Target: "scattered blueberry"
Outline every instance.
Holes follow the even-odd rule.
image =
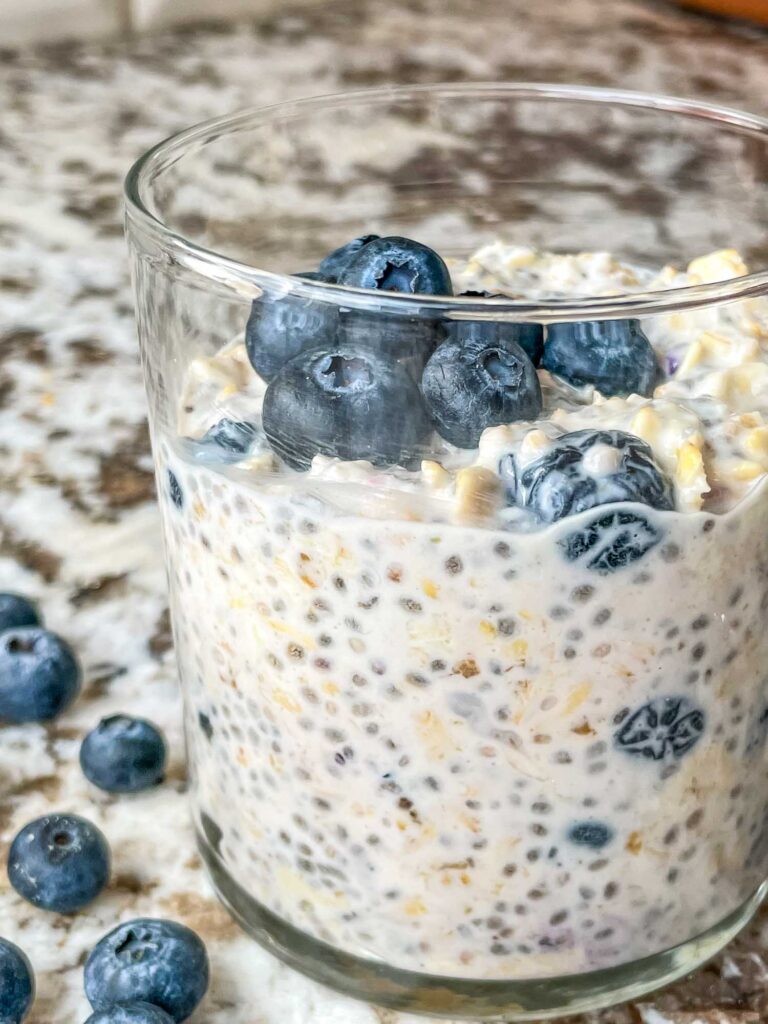
[[[258,434],[258,427],[253,423],[233,420],[229,418],[222,418],[208,430],[202,439],[202,443],[210,443],[235,454],[246,454],[253,444]]]
[[[586,568],[602,574],[612,573],[640,559],[660,541],[664,534],[645,517],[623,510],[614,510],[603,515],[558,541],[566,559],[572,562],[582,560]]]
[[[599,850],[606,846],[612,839],[614,835],[613,830],[604,823],[592,821],[585,821],[573,825],[568,832],[568,838],[570,842],[578,846],[583,846],[595,850]]]
[[[36,819],[23,828],[14,839],[9,852],[8,865],[9,881],[18,894],[37,907],[60,913],[72,913],[92,902],[106,886],[109,877],[110,859],[109,849],[105,838],[99,829],[90,822],[75,815],[65,814],[52,814]]]
[[[314,455],[320,453],[346,460],[366,459],[378,465],[405,464],[412,460],[414,449],[429,436],[430,427],[417,386],[405,366],[387,360],[371,348],[351,344],[309,350],[295,357],[282,368],[267,388],[262,411],[264,431],[272,448],[287,464],[298,470],[308,468]]]
[[[214,729],[209,716],[202,712],[198,712],[198,723],[201,730],[209,741],[213,738]]]
[[[265,381],[270,381],[284,364],[293,357],[308,348],[319,345],[333,345],[338,326],[338,309],[331,303],[327,303],[297,295],[288,294],[282,297],[266,296],[253,302],[245,333],[246,348],[251,365]]]
[[[639,438],[619,430],[586,430],[566,434],[559,438],[546,453],[517,474],[515,495],[510,495],[516,503],[532,510],[540,522],[550,523],[598,506],[622,502],[638,502],[660,510],[674,509],[672,485],[655,462],[651,448]],[[500,466],[501,474],[510,477],[509,468]]]
[[[173,1024],[173,1018],[162,1009],[149,1003],[132,1001],[133,1002],[116,1004],[107,1009],[94,1012],[84,1024]]]
[[[368,243],[379,238],[377,234],[369,234],[354,239],[331,252],[321,262],[318,268],[318,272],[321,279],[335,284],[351,262]]]
[[[63,711],[77,696],[81,682],[81,670],[71,647],[60,636],[39,627],[19,627],[0,634],[0,719],[15,723],[51,720]]]
[[[94,1010],[106,1010],[120,1002],[145,1001],[162,1008],[177,1022],[185,1020],[195,1009],[207,991],[209,980],[209,965],[205,947],[199,937],[187,927],[169,920],[137,919],[120,925],[102,939],[91,952],[85,966],[85,992]]]
[[[452,284],[449,270],[440,256],[427,246],[409,239],[397,236],[374,239],[362,247],[339,274],[338,282],[343,285],[368,289],[415,294],[452,295]]]
[[[549,326],[541,365],[553,374],[575,385],[591,384],[604,396],[637,394],[650,396],[657,374],[657,365],[652,347],[636,319],[553,324]]]
[[[23,596],[14,593],[2,592],[0,596],[0,633],[11,628],[30,626],[37,626],[41,624],[41,617],[35,604]]]
[[[705,722],[704,712],[685,697],[659,697],[644,705],[624,720],[614,738],[617,747],[629,754],[660,761],[668,756],[679,759],[698,742],[704,732]]]
[[[156,785],[163,780],[166,758],[166,746],[163,736],[155,726],[144,720],[125,715],[116,715],[104,719],[85,737],[80,750],[80,763],[85,776],[95,785],[108,792],[121,793],[136,792]]]
[[[0,938],[0,1024],[22,1024],[28,1013],[34,999],[35,986],[33,970],[27,957],[21,949],[8,940]]]
[[[533,419],[540,413],[542,403],[540,387],[534,366],[521,347],[501,330],[494,332],[487,330],[502,325],[488,325],[476,322],[449,325],[449,338],[437,348],[426,365],[422,379],[422,390],[427,407],[439,433],[451,443],[462,448],[475,448],[485,428],[513,421]],[[495,333],[495,337],[489,341],[489,333]]]
[[[170,499],[177,509],[182,509],[184,502],[184,495],[180,484],[174,472],[169,468],[167,472],[168,483]]]

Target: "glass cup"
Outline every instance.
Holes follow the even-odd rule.
[[[750,115],[676,99],[583,88],[502,84],[397,88],[289,103],[207,122],[162,143],[138,161],[127,179],[127,219],[186,722],[192,801],[200,849],[220,897],[243,927],[288,964],[343,992],[393,1007],[439,1015],[524,1021],[595,1008],[641,995],[697,967],[746,923],[764,895],[768,849],[768,635],[763,625],[768,599],[767,273],[745,271],[768,266],[768,123]],[[539,368],[542,411],[475,424],[475,393],[459,408],[457,445],[441,436],[421,373],[436,346],[474,337],[542,345],[551,371],[556,339],[606,356],[641,334],[653,344],[655,374],[640,396],[603,398],[585,383]],[[372,232],[414,238],[445,256],[468,295],[413,294],[332,283],[311,273],[335,246]],[[482,372],[505,386],[504,369],[486,347]]]

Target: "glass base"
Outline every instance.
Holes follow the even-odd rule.
[[[456,1019],[497,1020],[509,1023],[548,1019],[595,1010],[638,998],[693,971],[716,954],[747,924],[768,892],[768,880],[736,910],[707,931],[685,943],[633,963],[577,975],[525,980],[472,980],[412,972],[346,953],[293,927],[264,907],[235,882],[205,837],[198,832],[198,846],[218,896],[243,929],[272,954],[303,974],[348,996],[398,1010]]]

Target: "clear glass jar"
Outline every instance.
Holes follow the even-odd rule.
[[[467,85],[393,89],[284,104],[208,122],[162,143],[139,161],[127,179],[127,218],[187,729],[194,812],[202,854],[221,897],[245,928],[285,961],[334,988],[381,1004],[448,1016],[526,1020],[594,1008],[636,996],[689,971],[715,953],[747,920],[764,894],[767,861],[768,605],[767,273],[763,270],[766,260],[768,124],[757,117],[675,99],[560,86]],[[475,329],[547,336],[643,333],[653,344],[660,377],[640,396],[607,399],[538,370],[544,405],[537,424],[490,425],[477,448],[455,448],[425,423],[419,375],[435,344]],[[404,295],[297,277],[346,240],[371,232],[415,238],[447,257],[470,296]],[[263,396],[277,393],[253,371],[244,342],[248,319],[277,363],[313,344],[264,435]],[[355,384],[374,390],[366,412],[335,414],[325,400]],[[565,462],[545,463],[560,435],[577,430],[606,431],[560,456]],[[537,250],[615,255],[543,257]],[[590,497],[582,501],[571,486],[587,479]],[[626,490],[625,470],[643,491]]]

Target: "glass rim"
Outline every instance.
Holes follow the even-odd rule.
[[[531,300],[508,297],[485,298],[381,292],[295,277],[290,274],[263,269],[206,247],[175,231],[150,210],[143,197],[146,183],[182,158],[189,148],[248,127],[259,127],[281,117],[300,117],[319,109],[360,106],[432,95],[444,97],[511,98],[547,101],[566,101],[651,110],[702,121],[762,137],[768,147],[768,118],[726,106],[675,96],[610,88],[550,83],[494,82],[447,83],[391,86],[310,96],[241,110],[202,121],[173,134],[151,147],[130,167],[124,182],[126,226],[144,233],[176,263],[243,298],[254,299],[268,289],[360,309],[373,305],[385,312],[412,312],[415,305],[422,311],[459,319],[481,315],[512,320],[534,319],[546,323],[588,319],[613,319],[685,310],[759,296],[768,292],[768,268],[726,280],[669,289],[628,292],[606,296]]]

